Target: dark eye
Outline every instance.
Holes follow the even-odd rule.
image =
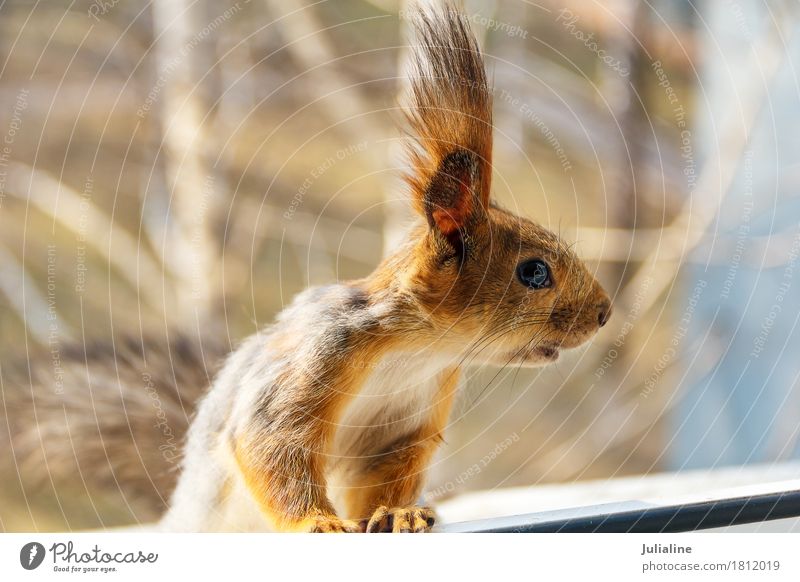
[[[523,285],[533,289],[540,289],[553,286],[548,265],[543,261],[539,259],[533,259],[519,264],[516,271],[518,278]]]

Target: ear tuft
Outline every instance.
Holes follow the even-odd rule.
[[[481,209],[476,189],[479,182],[479,167],[474,154],[465,150],[457,150],[445,156],[424,193],[425,212],[429,225],[437,230],[454,246],[462,246],[456,243],[463,238],[463,232]]]
[[[470,227],[483,217],[490,204],[492,139],[492,90],[487,80],[483,58],[467,19],[450,0],[434,3],[415,2],[411,17],[416,38],[410,62],[409,88],[404,105],[411,135],[408,145],[410,171],[406,176],[415,209],[426,217],[433,231],[444,236],[457,253],[465,247]]]

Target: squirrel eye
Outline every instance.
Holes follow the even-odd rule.
[[[540,289],[553,286],[548,266],[543,260],[537,259],[533,259],[519,264],[516,271],[519,281],[528,287],[534,289]]]

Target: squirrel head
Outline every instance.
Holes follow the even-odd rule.
[[[422,308],[439,341],[462,353],[466,347],[473,361],[507,364],[544,365],[557,359],[560,349],[577,347],[591,338],[608,320],[612,311],[609,297],[582,260],[556,234],[533,222],[490,204],[485,207],[478,205],[459,217],[466,203],[460,199],[460,195],[475,196],[466,187],[453,200],[454,207],[437,206],[426,216],[428,224],[415,230],[415,238],[405,288]]]
[[[501,209],[491,201],[492,90],[487,81],[483,58],[465,17],[447,2],[443,8],[419,10],[411,16],[417,38],[411,61],[410,88],[405,109],[413,138],[409,141],[410,172],[407,177],[413,205],[426,224],[413,230],[412,243],[404,252],[409,256],[402,286],[422,310],[440,340],[462,350],[467,346],[475,360],[504,364],[544,365],[558,357],[559,349],[576,347],[589,339],[607,322],[611,312],[611,300],[586,266],[557,235],[534,222]]]

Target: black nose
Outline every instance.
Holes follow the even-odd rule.
[[[598,323],[600,327],[605,326],[609,319],[612,313],[613,309],[609,301],[605,301],[599,306],[598,317]]]

